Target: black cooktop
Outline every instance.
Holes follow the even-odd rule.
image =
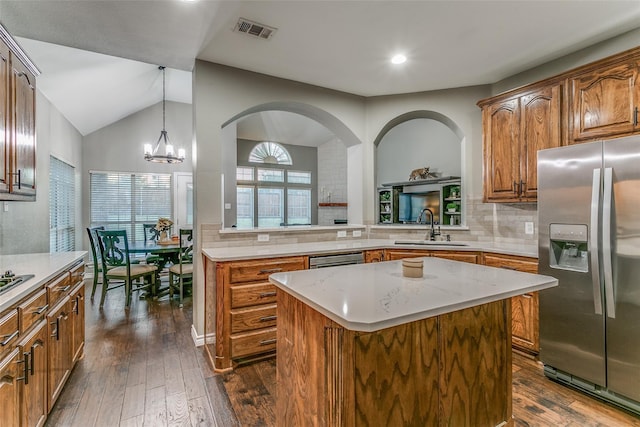
[[[0,278],[0,294],[5,292],[20,284],[21,284],[34,277],[34,274],[15,275],[9,270],[4,273]]]

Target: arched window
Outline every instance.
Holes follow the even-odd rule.
[[[286,149],[280,144],[273,142],[261,142],[254,147],[250,153],[248,161],[252,163],[274,164],[287,165],[292,165],[291,157]]]

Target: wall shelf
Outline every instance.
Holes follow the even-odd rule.
[[[330,202],[332,203],[326,202],[322,202],[317,205],[320,207],[347,207],[348,205],[348,203],[344,202]]]

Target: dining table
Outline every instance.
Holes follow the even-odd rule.
[[[168,292],[168,287],[163,289],[160,288],[160,273],[168,263],[178,263],[181,249],[179,241],[173,241],[166,243],[159,243],[155,241],[140,242],[129,242],[129,254],[153,254],[158,256],[158,261],[155,262],[157,266],[156,285],[152,293],[155,298],[163,295]]]

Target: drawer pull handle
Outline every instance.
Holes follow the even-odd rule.
[[[271,315],[269,316],[265,316],[260,318],[259,321],[261,322],[265,322],[272,321],[277,319],[277,316],[275,315]]]
[[[47,303],[46,305],[39,307],[35,310],[34,309],[33,315],[40,315],[47,311],[49,306]]]
[[[514,267],[502,265],[501,264],[500,268],[510,270],[516,271],[518,270]]]
[[[0,341],[0,345],[4,347],[5,346],[19,334],[19,330],[17,330],[12,333],[12,334],[3,336],[5,338],[1,343]]]
[[[30,355],[31,358],[30,363],[30,368],[32,377],[35,373],[35,349],[38,347],[43,347],[44,343],[40,340],[37,340],[31,348]]]
[[[276,296],[276,291],[272,291],[270,292],[266,292],[260,293],[259,297],[262,298],[264,298]]]
[[[271,269],[266,269],[260,270],[260,274],[265,274],[279,272],[283,271],[283,269],[281,268],[273,268]]]
[[[71,285],[67,285],[67,286],[60,288],[57,289],[59,293],[60,292],[66,292],[70,289]]]
[[[259,345],[264,346],[276,343],[277,340],[274,337],[273,339],[261,340],[259,344]]]

